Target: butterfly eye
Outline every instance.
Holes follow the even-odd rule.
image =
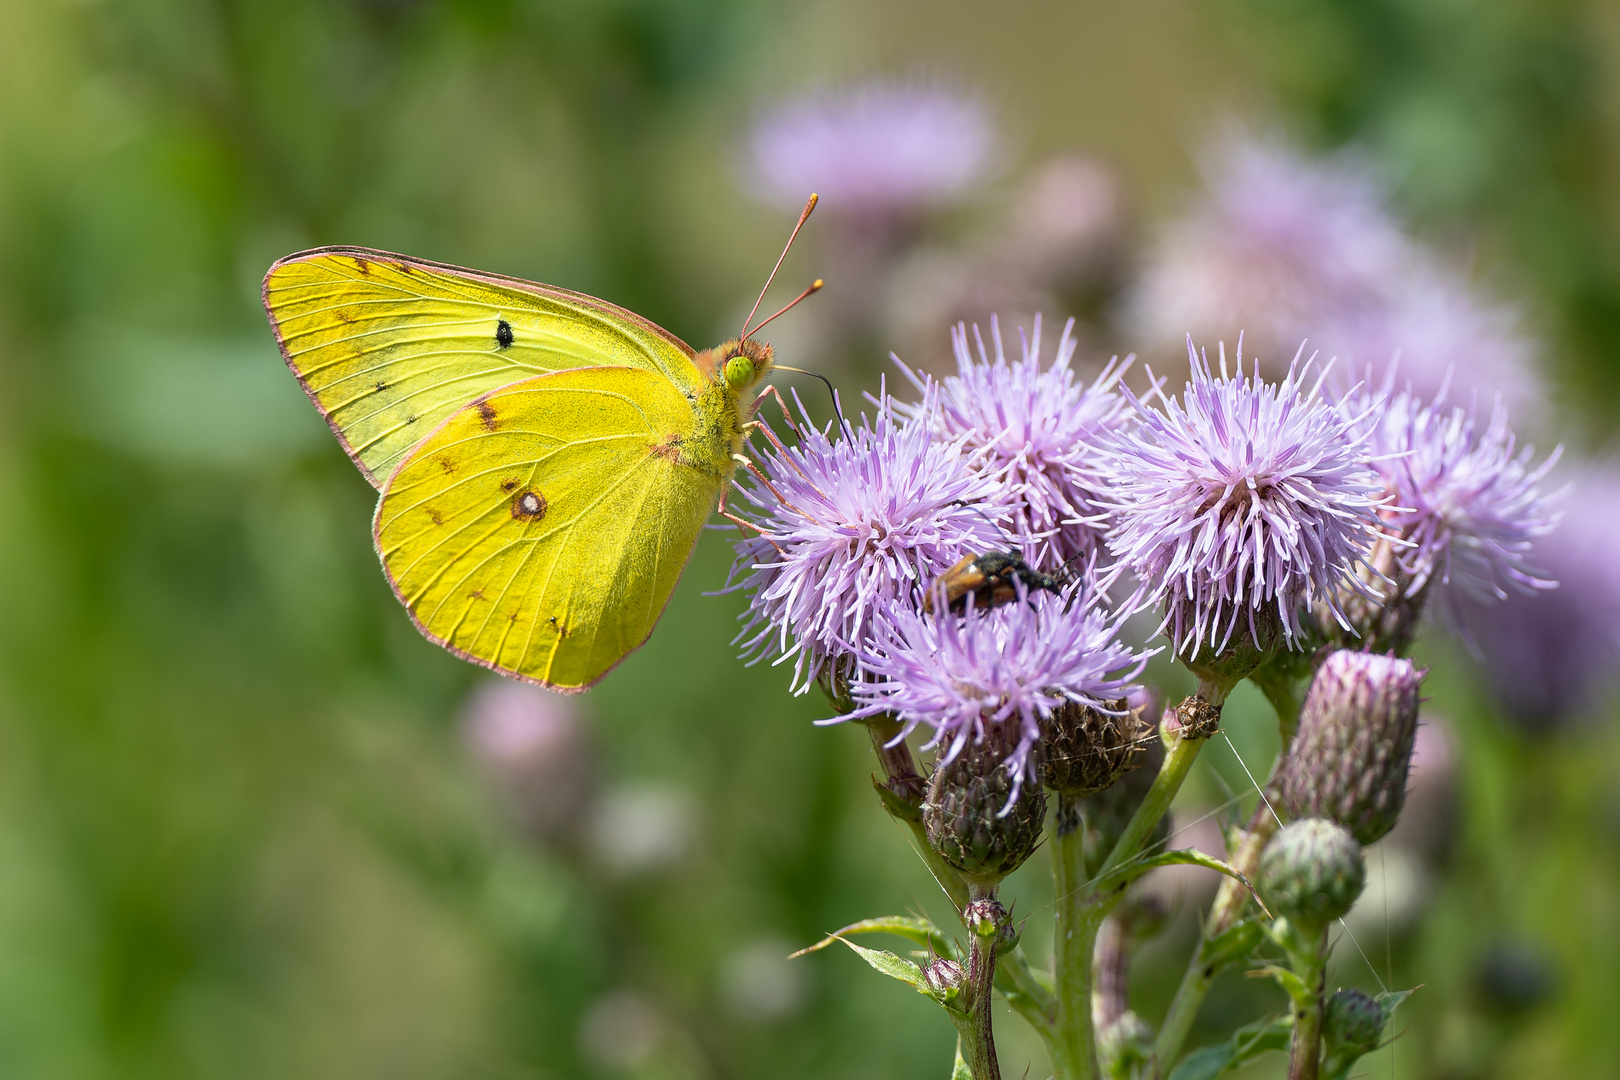
[[[751,383],[755,376],[755,367],[753,361],[748,357],[740,354],[731,357],[725,362],[724,377],[729,386],[735,389],[739,389]]]

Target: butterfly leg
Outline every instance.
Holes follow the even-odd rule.
[[[750,459],[740,454],[732,454],[733,460],[745,467],[763,485],[775,496],[780,504],[791,509],[803,516],[804,512],[792,504],[758,468]]]
[[[775,548],[778,554],[786,558],[786,553],[776,541],[768,535],[765,529],[758,524],[733,514],[727,509],[726,501],[730,488],[729,483],[726,488],[722,489],[718,510],[720,515],[742,528],[751,529]]]
[[[788,407],[778,387],[772,384],[767,386],[761,391],[759,396],[761,400],[768,395],[776,399],[782,411],[785,422],[790,430],[797,433],[798,428]]]

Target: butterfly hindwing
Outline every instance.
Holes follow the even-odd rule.
[[[722,477],[681,460],[681,447],[699,419],[687,395],[660,373],[630,367],[600,367],[539,376],[493,391],[455,414],[411,451],[390,477],[379,503],[374,528],[377,547],[395,591],[425,634],[473,661],[559,689],[585,689],[646,640],[668,599],[721,489]]]
[[[327,248],[295,254],[274,264],[264,280],[264,301],[286,360],[362,472],[379,489],[411,448],[476,397],[511,383],[545,373],[599,365],[626,366],[652,371],[685,391],[701,382],[687,345],[643,318],[594,298],[528,282],[361,248]]]

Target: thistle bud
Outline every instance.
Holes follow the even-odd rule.
[[[1371,844],[1391,831],[1403,807],[1418,718],[1421,672],[1405,659],[1344,650],[1330,654],[1317,672],[1306,697],[1298,730],[1278,776],[1279,802],[1290,816],[1326,818],[1344,825],[1361,845]]]
[[[1345,827],[1324,819],[1306,818],[1284,826],[1263,850],[1260,871],[1260,890],[1276,913],[1303,927],[1320,927],[1347,914],[1365,885],[1365,868],[1360,845]]]
[[[1046,809],[1046,794],[1037,783],[1023,783],[1019,773],[1022,763],[1014,752],[1019,736],[1016,723],[985,722],[982,740],[965,744],[955,757],[936,766],[922,813],[928,841],[936,853],[971,882],[993,885],[1022,864],[1032,853],[1040,837]]]
[[[966,928],[977,937],[997,937],[999,945],[1003,932],[1011,928],[1010,912],[993,896],[984,896],[970,902],[963,912],[962,919]]]
[[[1140,712],[1130,710],[1126,698],[1107,702],[1107,711],[1069,701],[1053,712],[1043,730],[1040,744],[1042,784],[1061,795],[1082,796],[1105,789],[1140,763],[1148,727],[1143,721]]]
[[[952,1000],[959,995],[967,980],[966,974],[961,964],[948,958],[938,958],[924,968],[923,974],[926,984],[944,1001]]]
[[[1364,993],[1351,989],[1337,991],[1327,1003],[1324,1020],[1324,1039],[1328,1055],[1353,1059],[1376,1049],[1379,1045],[1388,1016],[1381,1004]]]

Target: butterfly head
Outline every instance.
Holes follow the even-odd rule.
[[[727,341],[712,351],[715,358],[714,375],[717,381],[725,384],[733,393],[743,395],[769,375],[774,363],[773,349],[769,344],[751,339]]]

